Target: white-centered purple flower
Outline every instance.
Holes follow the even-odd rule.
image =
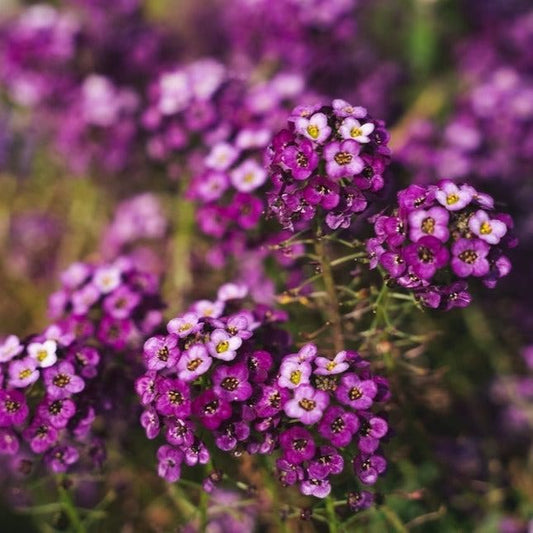
[[[0,363],[4,363],[9,361],[19,354],[23,351],[24,347],[20,342],[19,338],[14,335],[9,335],[3,342],[0,346]]]
[[[435,195],[436,200],[449,211],[456,211],[464,208],[472,201],[473,196],[472,188],[468,186],[458,186],[450,180],[442,180],[439,184],[439,188],[436,190]]]
[[[300,420],[304,424],[311,425],[319,421],[322,418],[324,410],[329,406],[330,398],[328,392],[317,390],[309,385],[302,385],[295,389],[293,398],[285,403],[284,410],[288,417]]]
[[[326,172],[329,177],[335,180],[338,180],[344,177],[351,177],[360,173],[365,166],[363,160],[359,157],[360,149],[360,145],[352,139],[341,141],[334,141],[325,146],[323,153],[326,163]]]
[[[489,272],[490,266],[487,257],[491,247],[484,241],[480,239],[468,239],[462,238],[453,244],[452,249],[452,254],[451,265],[455,274],[460,277],[466,277],[472,275],[476,277],[481,277]]]
[[[180,338],[184,338],[191,334],[195,333],[201,329],[202,325],[199,321],[199,315],[194,312],[189,312],[178,316],[170,321],[167,326],[167,329],[169,333],[176,335]]]
[[[226,361],[232,361],[236,356],[236,351],[242,344],[242,338],[238,336],[233,336],[223,329],[217,328],[210,334],[210,340],[207,344],[207,348],[209,352],[213,357]]]
[[[21,388],[27,387],[35,382],[39,377],[39,371],[37,368],[37,362],[32,357],[27,357],[23,359],[12,361],[9,366],[9,383],[12,387]]]
[[[316,367],[313,374],[322,375],[329,375],[342,373],[349,368],[349,364],[347,361],[347,351],[341,351],[332,359],[327,358],[323,357],[317,357],[313,360]]]
[[[346,117],[339,128],[339,131],[343,139],[351,139],[359,143],[364,144],[369,143],[370,139],[369,135],[375,130],[375,126],[372,122],[362,123],[355,118],[351,117]]]
[[[188,382],[193,381],[206,372],[210,367],[213,361],[204,345],[200,344],[195,344],[181,354],[176,367],[179,379]]]
[[[253,159],[248,159],[230,172],[230,180],[235,189],[241,192],[250,192],[256,189],[265,183],[267,176],[267,171]]]
[[[67,361],[61,361],[59,364],[44,371],[44,379],[47,391],[49,396],[54,399],[60,398],[64,398],[82,391],[85,386],[84,380],[75,374],[74,366]]]
[[[450,216],[448,211],[441,207],[436,206],[427,210],[419,209],[410,212],[408,216],[409,228],[409,239],[414,242],[425,236],[432,236],[438,239],[442,242],[446,242],[449,237],[449,233],[448,224]]]
[[[323,144],[329,137],[332,131],[328,123],[327,116],[323,113],[315,113],[310,118],[302,117],[304,116],[298,117],[295,121],[295,131],[303,135],[309,139],[319,144]]]
[[[479,238],[492,245],[498,244],[507,231],[507,226],[503,221],[496,219],[491,219],[488,214],[484,210],[479,210],[471,216],[468,223],[469,229]]]
[[[42,368],[48,368],[55,364],[57,360],[57,343],[52,340],[47,340],[42,343],[37,342],[29,344],[27,348],[28,355],[35,360],[38,365]]]

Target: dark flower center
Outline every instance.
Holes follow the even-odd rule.
[[[416,198],[413,203],[414,207],[418,207],[423,204],[426,198],[425,196],[421,196],[421,197]]]
[[[5,407],[7,412],[10,413],[14,413],[18,411],[20,407],[20,403],[12,400],[6,400],[5,403]]]
[[[36,431],[36,437],[39,438],[45,438],[48,434],[48,426],[42,425],[38,427]]]
[[[301,407],[308,412],[313,410],[316,406],[316,402],[312,400],[305,398],[299,401],[299,406]]]
[[[278,390],[270,394],[268,400],[269,405],[275,408],[279,408],[281,404],[281,396]]]
[[[350,400],[354,401],[360,399],[363,395],[363,394],[359,388],[355,387],[351,388],[348,394]]]
[[[365,437],[369,436],[371,429],[370,425],[365,421],[364,420],[361,424],[359,432],[360,434],[361,435]]]
[[[373,168],[370,166],[365,166],[362,172],[362,174],[364,178],[369,179],[373,177],[374,173]]]
[[[338,152],[334,157],[335,162],[339,165],[343,166],[348,164],[352,161],[353,155],[347,152]]]
[[[464,262],[468,264],[474,264],[478,258],[478,254],[473,250],[465,250],[459,254],[459,258]]]
[[[56,400],[50,404],[49,409],[49,413],[53,415],[58,415],[61,413],[62,409],[63,402],[60,400]]]
[[[319,194],[324,195],[328,194],[331,192],[329,188],[322,184],[316,184],[315,187],[315,189]]]
[[[331,376],[325,376],[316,375],[314,378],[314,384],[318,390],[327,391],[335,391],[337,387],[337,381],[335,377]]]
[[[170,402],[171,403],[175,405],[179,405],[183,404],[184,400],[184,398],[182,394],[178,391],[174,390],[170,390],[167,394]]]
[[[421,246],[418,250],[418,257],[421,262],[425,263],[429,263],[433,262],[434,258],[434,253],[428,248],[424,246]]]
[[[235,377],[227,377],[223,379],[221,383],[221,387],[228,391],[232,391],[236,390],[239,385],[239,380]]]
[[[204,413],[207,414],[211,415],[215,413],[218,409],[219,405],[219,401],[215,399],[215,400],[212,401],[206,404],[204,408]]]
[[[65,374],[57,374],[53,379],[53,384],[58,387],[60,388],[64,388],[65,387],[70,383],[71,379],[69,375]]]
[[[293,449],[297,451],[301,451],[305,449],[308,443],[307,439],[302,439],[295,439],[293,442]]]
[[[191,371],[191,372],[196,370],[201,364],[202,363],[202,359],[201,358],[197,358],[188,362],[187,366],[187,370]]]
[[[429,234],[433,234],[435,227],[435,220],[431,217],[427,217],[422,221],[421,228],[424,233]]]
[[[169,350],[167,346],[164,346],[158,350],[157,355],[158,359],[164,362],[168,361],[169,355]]]
[[[336,434],[341,432],[345,429],[346,425],[342,417],[338,417],[332,422],[331,427],[332,431]]]
[[[307,167],[309,162],[307,157],[302,152],[298,152],[296,156],[296,161],[299,167],[305,168]]]
[[[330,464],[332,460],[332,456],[330,455],[324,455],[319,458],[319,462],[324,465]]]

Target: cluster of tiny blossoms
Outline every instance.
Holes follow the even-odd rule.
[[[355,215],[365,210],[372,196],[384,187],[384,172],[390,158],[390,151],[387,146],[389,136],[382,121],[372,119],[364,108],[353,106],[342,100],[333,100],[332,106],[302,106],[295,108],[289,119],[288,129],[281,130],[274,138],[269,150],[269,172],[273,186],[268,195],[269,211],[274,214],[285,228],[293,231],[306,228],[315,217],[320,216],[330,229],[348,228]]]
[[[180,478],[182,465],[206,464],[210,459],[210,441],[221,451],[239,455],[244,452],[251,454],[271,454],[276,450],[282,450],[276,466],[282,486],[298,484],[303,494],[323,498],[331,491],[330,476],[340,474],[344,469],[344,457],[352,454],[355,473],[364,484],[373,485],[387,464],[379,450],[380,440],[387,436],[388,426],[384,418],[373,413],[370,407],[389,398],[388,384],[384,379],[372,376],[367,363],[354,352],[339,352],[333,360],[318,356],[316,346],[308,343],[298,352],[282,357],[289,349],[285,335],[273,346],[272,322],[285,317],[260,306],[250,310],[244,309],[240,300],[247,294],[243,288],[229,283],[219,290],[217,302],[199,301],[187,312],[171,320],[167,326],[168,334],[152,337],[145,343],[144,354],[147,371],[137,382],[136,388],[144,408],[140,421],[151,440],[164,432],[166,443],[158,449],[159,475],[172,483]],[[365,492],[352,495],[353,505],[368,505],[373,498]]]
[[[22,342],[12,334],[0,346],[0,453],[20,457],[43,456],[46,465],[54,472],[64,472],[82,459],[88,459],[92,465],[99,464],[104,458],[103,443],[91,433],[92,423],[101,412],[103,400],[106,394],[103,376],[109,354],[121,347],[128,341],[133,342],[133,327],[141,334],[149,334],[154,328],[156,315],[160,317],[160,312],[154,304],[153,291],[145,276],[127,268],[127,260],[120,264],[95,267],[77,262],[62,274],[63,289],[51,299],[54,316],[60,319],[41,334],[32,336]]]
[[[410,290],[428,307],[446,309],[468,306],[471,300],[466,279],[472,277],[481,279],[486,287],[493,288],[499,279],[508,274],[511,268],[511,261],[503,252],[517,243],[511,234],[512,220],[509,215],[494,212],[494,199],[490,196],[479,192],[468,184],[458,185],[449,180],[442,180],[436,185],[424,186],[413,185],[398,193],[398,206],[391,215],[381,215],[376,217],[374,226],[376,237],[369,239],[367,245],[371,269],[379,264],[396,284]]]

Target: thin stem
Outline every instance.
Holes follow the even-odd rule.
[[[62,505],[64,510],[68,517],[73,531],[77,533],[85,533],[86,530],[80,517],[78,511],[70,494],[64,487],[62,483],[63,479],[60,477],[58,484],[58,489],[59,499]]]
[[[344,343],[342,325],[339,310],[339,303],[336,291],[334,278],[332,273],[331,264],[324,241],[319,231],[315,245],[315,250],[318,257],[321,269],[324,279],[324,283],[325,289],[328,295],[327,307],[326,308],[328,319],[332,326],[333,332],[333,342],[336,352],[344,351]]]
[[[325,501],[329,527],[330,533],[339,533],[339,526],[335,510],[334,499],[328,496]]]

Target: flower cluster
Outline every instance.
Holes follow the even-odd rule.
[[[342,100],[334,100],[331,106],[302,106],[295,108],[289,119],[288,129],[281,130],[274,138],[269,150],[269,172],[273,188],[268,194],[268,207],[284,227],[292,231],[305,228],[318,215],[330,229],[348,228],[356,215],[364,211],[375,194],[384,188],[384,171],[389,162],[390,152],[387,146],[389,135],[382,121],[372,119],[364,108],[351,105]]]
[[[352,455],[354,472],[364,485],[373,485],[385,470],[387,464],[380,449],[380,443],[388,434],[388,425],[385,417],[376,415],[372,410],[375,405],[387,401],[390,396],[387,380],[371,374],[368,362],[363,360],[355,351],[341,351],[332,359],[319,356],[315,344],[307,344],[296,353],[285,356],[281,362],[276,387],[283,400],[283,429],[280,434],[281,457],[276,461],[280,481],[284,486],[298,484],[302,494],[323,498],[331,492],[330,477],[341,474],[345,468],[344,459]],[[368,506],[360,502],[361,508]],[[367,502],[371,503],[372,499],[367,497]]]
[[[375,218],[374,228],[376,236],[367,241],[371,269],[379,264],[396,284],[410,290],[428,307],[448,310],[454,307],[465,307],[471,302],[467,279],[473,277],[481,279],[485,286],[493,288],[499,279],[507,275],[511,268],[511,262],[504,253],[506,249],[515,245],[516,241],[512,236],[512,220],[509,215],[494,212],[494,199],[487,194],[480,193],[468,184],[458,185],[450,180],[441,180],[437,185],[424,187],[413,185],[398,193],[398,207],[389,215],[380,215]]]
[[[52,315],[60,319],[40,334],[31,336],[21,342],[17,336],[9,335],[0,346],[0,453],[10,455],[30,453],[38,457],[44,455],[45,464],[54,472],[63,472],[83,459],[88,459],[93,466],[101,463],[104,457],[103,443],[91,433],[92,422],[109,407],[110,391],[105,377],[116,350],[123,349],[127,342],[132,350],[138,349],[141,337],[153,331],[160,321],[159,303],[155,295],[157,280],[131,269],[125,260],[120,264],[95,267],[81,263],[74,263],[62,276],[63,288],[51,298]]]
[[[206,435],[211,432],[216,447],[223,452],[259,454],[271,454],[280,447],[281,453],[277,466],[280,482],[285,486],[298,484],[302,494],[324,498],[331,490],[329,477],[343,472],[345,452],[352,454],[355,473],[364,484],[373,485],[387,464],[379,449],[380,442],[389,433],[386,419],[371,412],[374,405],[387,400],[390,396],[386,380],[371,375],[368,364],[355,352],[342,351],[332,359],[318,356],[316,345],[308,344],[295,353],[281,357],[280,353],[287,353],[287,340],[272,347],[272,321],[284,317],[258,307],[251,311],[238,306],[234,314],[226,311],[246,294],[240,287],[231,284],[221,287],[216,302],[199,301],[187,312],[171,320],[167,325],[168,334],[149,338],[144,347],[146,374],[137,380],[136,388],[144,408],[140,421],[151,440],[164,432],[166,443],[158,449],[159,474],[169,482],[180,479],[182,465],[206,464],[210,457]]]

